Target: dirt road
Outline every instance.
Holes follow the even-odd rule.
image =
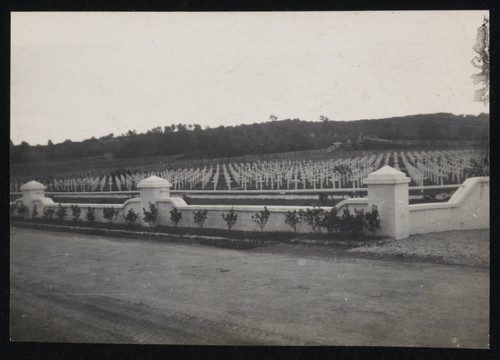
[[[489,342],[489,269],[449,265],[379,261],[366,259],[330,258],[222,249],[203,246],[115,238],[18,228],[11,229],[11,340],[18,341],[193,344],[278,345],[331,345],[461,347],[486,348]]]

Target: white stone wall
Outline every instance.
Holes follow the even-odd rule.
[[[221,214],[227,214],[232,208],[238,216],[236,224],[231,230],[260,231],[260,227],[252,220],[251,216],[264,210],[264,206],[259,205],[245,206],[237,205],[233,206],[227,205],[187,205],[181,198],[172,198],[177,204],[177,208],[182,214],[182,219],[177,226],[182,227],[197,227],[194,218],[193,212],[207,210],[207,218],[204,225],[205,228],[210,228],[227,229],[227,224]],[[292,211],[306,210],[308,207],[294,206],[267,206],[270,216],[266,225],[263,231],[282,232],[293,232],[293,230],[289,225],[285,223],[285,212]],[[170,212],[173,208],[173,202],[166,200],[158,202],[159,215],[160,214],[159,224],[163,225],[174,226],[170,218]],[[303,224],[299,233],[309,233],[311,230],[307,224]],[[320,207],[326,211],[330,211],[331,207]],[[180,203],[184,202],[184,205]]]
[[[128,199],[124,204],[86,204],[68,203],[60,204],[66,208],[67,215],[66,220],[72,220],[72,214],[71,205],[78,205],[81,210],[79,221],[85,223],[87,222],[86,215],[89,207],[94,208],[95,220],[97,222],[107,223],[109,221],[103,217],[103,209],[108,208],[113,208],[119,212],[113,223],[122,224],[126,224],[124,217],[131,208],[140,216],[135,223],[140,225],[143,212],[140,206],[140,198]],[[53,208],[56,212],[60,203],[54,203],[51,199],[45,198],[51,201],[50,203],[46,202],[45,205],[41,200],[34,202],[37,206],[38,215],[39,219],[43,217],[43,209],[47,207]],[[52,217],[54,219],[58,217],[54,214]]]
[[[408,183],[392,168],[384,168],[371,174],[366,180],[368,187],[368,198],[346,199],[337,205],[339,216],[347,205],[353,214],[355,208],[370,211],[373,204],[377,205],[380,215],[381,229],[377,234],[395,237],[399,239],[414,234],[466,229],[482,229],[489,228],[489,178],[468,178],[447,203],[437,203],[408,205]],[[102,209],[112,207],[120,211],[114,223],[125,224],[124,216],[131,208],[140,216],[135,223],[150,226],[143,221],[143,207],[149,210],[148,203],[154,203],[159,210],[158,224],[173,226],[169,213],[175,206],[182,214],[182,219],[179,223],[178,227],[195,227],[193,212],[207,210],[208,214],[204,227],[208,228],[227,229],[227,225],[221,215],[233,209],[238,215],[238,219],[232,230],[259,231],[260,227],[251,219],[252,215],[264,210],[264,206],[218,205],[187,205],[183,199],[178,197],[169,197],[169,188],[164,189],[159,186],[162,179],[156,178],[152,181],[145,181],[145,185],[141,189],[141,194],[144,198],[135,198],[127,200],[124,204],[77,204],[81,209],[80,221],[86,222],[85,215],[89,206],[95,208],[96,222],[108,222],[103,217]],[[312,207],[288,206],[268,206],[270,217],[264,231],[283,232],[293,232],[292,228],[285,223],[285,212],[304,210]],[[37,205],[38,217],[42,217],[44,207],[57,208],[59,204],[39,193],[34,198],[30,193],[15,202],[28,201],[27,205],[31,210],[33,205]],[[300,233],[307,233],[312,231],[307,224],[303,224]],[[72,217],[70,208],[72,204],[62,204],[67,207],[68,221]],[[160,194],[158,200],[150,196]],[[328,212],[332,207],[321,207]]]
[[[489,178],[469,178],[464,183],[462,187],[457,190],[447,203],[414,204],[409,206],[410,219],[409,224],[410,229],[410,234],[419,234],[455,230],[478,229],[485,229],[489,228],[490,221],[489,210]]]

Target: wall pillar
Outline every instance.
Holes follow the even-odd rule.
[[[35,181],[31,181],[19,187],[22,193],[22,202],[28,209],[28,214],[24,215],[28,218],[32,218],[34,205],[34,200],[41,200],[45,198],[45,193],[46,187],[42,184]],[[39,213],[44,209],[36,209]]]
[[[389,166],[385,166],[380,169],[369,174],[363,183],[368,185],[368,211],[371,211],[372,205],[376,205],[378,209],[379,213],[381,229],[380,234],[392,237],[398,240],[409,237],[410,232],[409,219],[409,193],[408,185],[410,178],[406,177],[404,173]]]
[[[164,200],[170,198],[170,189],[173,185],[167,180],[156,176],[152,176],[148,178],[143,180],[138,183],[137,187],[140,191],[141,207],[141,212],[139,216],[141,220],[141,226],[149,226],[149,224],[143,220],[143,214],[142,209],[150,210],[150,204],[154,204],[158,208],[157,204],[156,204],[158,200]]]

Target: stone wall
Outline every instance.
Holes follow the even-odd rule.
[[[468,178],[447,203],[439,203],[408,205],[408,187],[409,179],[403,173],[388,166],[386,166],[368,175],[364,182],[368,187],[368,198],[347,199],[337,204],[338,214],[342,214],[344,208],[348,206],[352,213],[355,209],[368,211],[376,204],[380,215],[381,228],[378,234],[400,239],[416,234],[453,230],[489,228],[489,178]],[[95,208],[96,222],[107,222],[103,217],[103,208],[115,207],[119,212],[115,223],[125,223],[124,216],[130,208],[139,215],[138,223],[144,226],[149,226],[143,219],[143,208],[148,210],[151,203],[158,208],[158,225],[173,225],[169,212],[176,207],[182,214],[182,219],[179,223],[178,227],[195,227],[193,212],[207,210],[206,228],[226,229],[227,225],[221,215],[233,209],[239,217],[233,229],[237,230],[258,231],[259,227],[252,219],[252,215],[264,210],[264,206],[220,205],[187,205],[181,197],[170,197],[170,184],[167,180],[156,177],[151,177],[139,183],[140,198],[129,199],[123,205],[97,204],[77,204],[81,209],[80,219],[84,221],[88,206]],[[37,206],[38,214],[42,216],[44,207],[58,208],[59,204],[44,196],[44,185],[34,182],[30,182],[24,185],[22,199],[15,200],[28,206],[30,217],[33,206]],[[285,223],[285,212],[305,210],[309,207],[291,206],[267,206],[270,216],[264,231],[283,232],[293,231],[291,227]],[[300,233],[306,233],[311,231],[307,224],[303,224]],[[64,204],[68,209],[68,219],[71,219],[71,204]],[[328,212],[332,207],[321,207]]]
[[[409,228],[410,234],[417,234],[455,230],[476,229],[482,229],[489,228],[490,221],[489,210],[489,178],[486,177],[468,178],[446,203],[436,203],[409,205]]]

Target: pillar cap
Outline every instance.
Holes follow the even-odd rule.
[[[376,171],[369,174],[367,178],[362,182],[365,184],[388,184],[409,183],[411,179],[407,177],[404,173],[391,167],[387,165]]]
[[[33,180],[23,185],[20,188],[21,191],[34,190],[45,190],[46,188],[46,186],[36,181]]]
[[[137,188],[141,189],[142,188],[168,188],[172,187],[172,185],[168,180],[152,175],[154,176],[151,176],[146,179],[142,180],[138,183]]]

